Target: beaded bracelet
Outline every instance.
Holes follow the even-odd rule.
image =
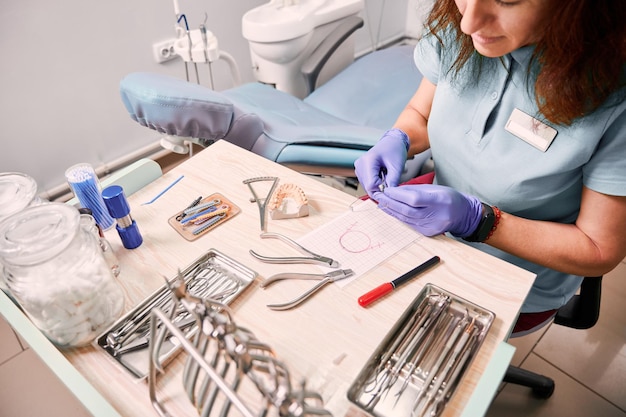
[[[494,206],[492,206],[493,211],[495,216],[495,220],[493,226],[492,226],[490,231],[484,241],[485,242],[493,235],[498,225],[501,218],[501,211],[498,207]]]

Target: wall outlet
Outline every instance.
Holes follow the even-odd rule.
[[[172,38],[167,40],[159,42],[153,44],[153,54],[154,58],[157,63],[162,63],[177,58],[178,55],[174,52],[174,44],[177,38]]]

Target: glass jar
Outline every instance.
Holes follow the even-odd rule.
[[[30,206],[41,204],[42,200],[37,195],[37,185],[35,180],[26,174],[14,172],[5,172],[0,174],[0,221]],[[2,271],[2,266],[0,262],[0,289],[9,293]]]
[[[81,226],[91,234],[97,241],[101,249],[105,259],[115,277],[118,277],[120,273],[120,265],[118,259],[113,250],[109,242],[105,237],[100,226],[96,223],[95,219],[92,215],[84,212],[91,209],[79,209]]]
[[[0,254],[4,267],[6,281],[13,296],[35,324],[53,343],[62,348],[87,345],[119,316],[124,306],[124,296],[121,288],[115,280],[96,239],[80,225],[80,214],[74,207],[60,203],[49,203],[25,209],[0,223]]]

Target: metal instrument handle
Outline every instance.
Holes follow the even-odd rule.
[[[271,276],[266,279],[260,283],[260,287],[264,288],[278,281],[283,280],[289,279],[312,280],[321,280],[325,278],[327,274],[316,274],[294,273],[279,273]]]
[[[292,257],[280,257],[272,258],[258,255],[251,250],[250,253],[257,258],[270,263],[318,263],[335,268],[339,266],[338,262],[330,258],[315,253],[307,249],[288,237],[278,233],[268,232],[263,232],[259,236],[264,239],[269,238],[276,238],[288,244],[302,253],[307,254],[312,256],[312,258]],[[309,262],[304,260],[309,259]]]
[[[285,303],[279,304],[269,304],[267,305],[270,309],[275,310],[287,310],[292,308],[298,305],[303,302],[326,285],[327,284],[333,281],[333,280],[329,278],[325,278],[313,287],[298,297],[292,300]]]
[[[303,302],[327,284],[347,278],[355,274],[352,269],[346,269],[344,270],[333,271],[324,275],[326,277],[313,287],[295,299],[285,303],[279,304],[269,304],[268,307],[274,310],[286,310],[294,307]],[[312,276],[314,274],[297,274],[295,275]],[[303,278],[307,280],[312,278]]]
[[[323,274],[318,274],[296,273],[291,272],[274,274],[261,282],[260,287],[264,288],[280,280],[292,279],[307,280],[321,280],[325,278],[330,278],[333,282],[353,275],[354,274],[353,270],[349,269],[342,269]]]
[[[259,254],[253,250],[249,250],[249,253],[256,258],[262,261],[267,263],[280,264],[321,264],[325,266],[329,266],[328,262],[317,258],[309,257],[272,257],[266,256]]]

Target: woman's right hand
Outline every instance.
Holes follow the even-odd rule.
[[[409,139],[406,133],[399,129],[394,128],[387,131],[375,145],[364,155],[355,161],[355,171],[359,181],[368,195],[373,198],[373,194],[381,191],[380,186],[384,181],[386,186],[394,187],[399,185],[401,176],[407,159],[407,154],[409,146]],[[385,174],[384,180],[381,173]]]

